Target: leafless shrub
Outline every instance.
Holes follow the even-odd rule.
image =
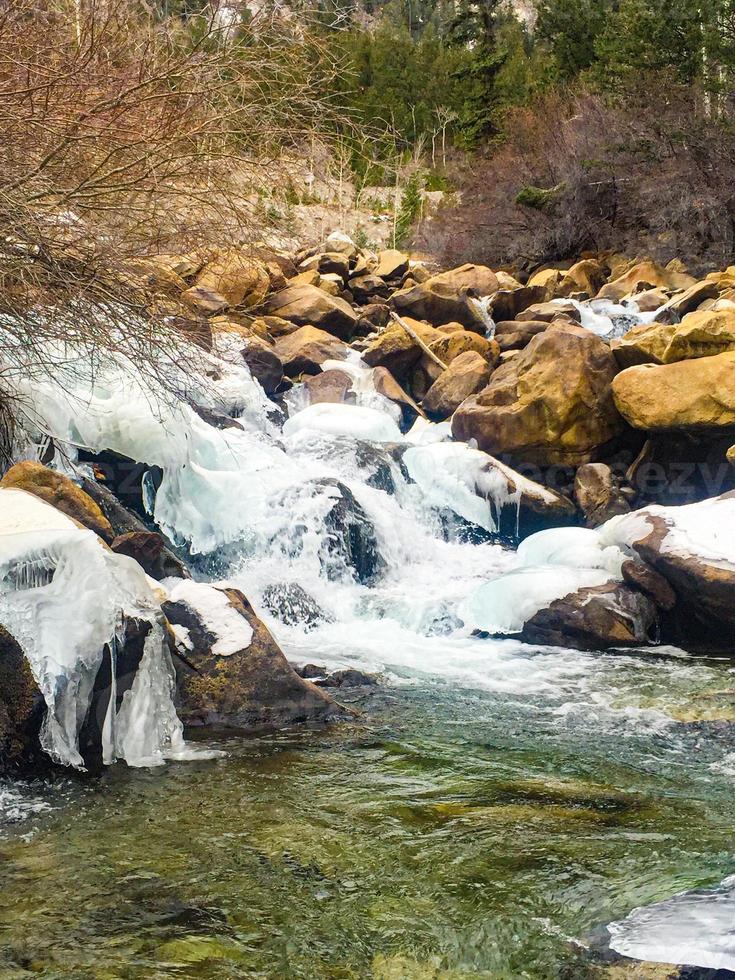
[[[735,134],[725,121],[708,118],[696,93],[670,87],[648,77],[623,100],[611,101],[585,90],[551,92],[536,106],[511,113],[507,121],[507,141],[481,160],[459,165],[460,201],[422,229],[421,247],[438,251],[444,262],[481,261],[529,270],[545,263],[576,259],[583,250],[616,250],[632,255],[650,255],[664,263],[678,256],[699,272],[729,264],[735,244],[735,202],[731,177],[735,160]],[[515,199],[524,188],[556,188],[556,192],[538,207],[520,205]]]

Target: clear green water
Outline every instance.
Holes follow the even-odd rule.
[[[735,750],[734,727],[726,722],[666,723],[664,714],[714,718],[731,712],[733,675],[727,665],[662,666],[653,662],[619,668],[608,658],[598,659],[615,710],[591,707],[589,699],[566,705],[460,690],[447,685],[395,688],[361,701],[366,716],[356,725],[222,742],[227,758],[144,771],[115,767],[100,780],[31,787],[55,809],[4,828],[0,836],[0,977],[97,978],[342,978],[585,977],[588,971],[571,940],[641,905],[693,886],[714,883],[735,871],[735,777],[722,762]]]

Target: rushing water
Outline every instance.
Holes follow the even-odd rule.
[[[27,787],[0,786],[0,977],[147,978],[151,977],[442,978],[585,977],[584,941],[594,928],[690,888],[717,884],[735,871],[735,704],[733,663],[692,661],[669,651],[602,655],[478,639],[465,615],[467,599],[481,584],[513,567],[514,555],[492,543],[468,543],[466,521],[485,533],[495,529],[499,500],[479,493],[472,448],[428,450],[409,477],[382,441],[399,439],[396,408],[377,395],[360,365],[353,362],[359,405],[307,408],[292,396],[292,420],[281,433],[246,370],[223,361],[215,379],[188,397],[241,418],[243,429],[216,429],[182,404],[157,416],[129,373],[120,370],[84,392],[85,415],[47,384],[33,392],[44,429],[71,443],[110,448],[161,467],[164,479],[151,506],[160,524],[198,555],[197,575],[227,579],[245,590],[293,661],[366,668],[383,676],[379,690],[355,696],[362,715],[333,729],[206,741],[227,755],[148,771],[114,766],[94,783],[75,778]],[[357,581],[328,521],[337,479],[352,493],[371,532],[381,570],[369,581]],[[287,624],[278,609],[268,612],[268,589],[296,584],[315,600],[311,621]],[[422,443],[447,437],[440,425],[411,438]]]

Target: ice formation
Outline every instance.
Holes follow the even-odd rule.
[[[92,531],[86,530],[48,504],[19,489],[0,489],[0,620],[17,640],[26,656],[48,709],[40,738],[43,749],[59,763],[82,768],[83,760],[79,750],[79,735],[91,702],[93,687],[106,645],[114,659],[121,644],[126,617],[150,623],[142,660],[131,691],[125,692],[119,712],[115,710],[116,693],[114,679],[102,730],[104,762],[109,763],[120,757],[133,766],[161,764],[168,755],[185,752],[181,726],[172,701],[174,678],[162,615],[143,571],[133,559],[111,553]]]
[[[735,877],[730,877],[716,888],[683,893],[651,906],[636,909],[624,919],[609,926],[611,948],[624,956],[652,962],[680,964],[714,970],[735,971]]]
[[[378,442],[399,442],[403,438],[398,427],[391,417],[376,409],[342,403],[318,403],[309,406],[291,417],[284,425],[283,434],[288,437],[304,430],[318,431],[335,436],[346,436]]]
[[[182,579],[166,579],[163,584],[168,593],[168,599],[173,602],[184,602],[197,613],[205,629],[216,638],[212,646],[211,653],[216,656],[229,656],[249,648],[253,638],[253,631],[250,625],[229,602],[225,593],[211,585]],[[179,633],[182,627],[174,627],[177,637],[181,639],[185,648],[189,646],[187,638]]]
[[[560,305],[571,303],[579,313],[581,326],[603,338],[610,339],[621,336],[635,325],[651,323],[655,321],[658,311],[642,313],[634,300],[627,300],[619,304],[607,299],[594,300],[587,302],[582,302],[572,299],[558,299],[551,301]]]

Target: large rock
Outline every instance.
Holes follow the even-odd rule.
[[[173,576],[183,578],[191,577],[185,565],[167,546],[163,536],[157,532],[140,529],[128,531],[117,536],[112,540],[111,548],[115,553],[126,555],[136,560],[150,578],[158,580]]]
[[[474,296],[483,295],[483,291],[466,283],[487,284],[494,281],[497,290],[497,278],[491,273],[492,279],[477,272],[481,267],[470,266],[432,277],[422,283],[394,293],[389,302],[399,314],[426,321],[436,326],[451,322],[457,322],[469,329],[484,335],[486,325]]]
[[[452,333],[448,333],[428,344],[432,354],[449,367],[457,357],[469,351],[477,352],[487,361],[491,369],[495,367],[499,358],[500,350],[496,341],[488,339],[475,333],[460,328]],[[442,368],[423,351],[411,374],[410,385],[414,397],[422,398],[442,373]]]
[[[268,292],[271,280],[265,263],[247,250],[234,249],[222,253],[204,267],[197,277],[194,286],[195,290],[206,291],[218,294],[224,298],[228,307],[244,306],[251,309],[262,303]]]
[[[646,645],[653,639],[658,618],[656,607],[649,597],[623,583],[609,583],[599,586],[585,588],[552,602],[548,607],[540,610],[525,623],[520,638],[529,643],[596,650]]]
[[[720,311],[691,312],[678,324],[658,324],[642,325],[632,328],[615,345],[616,358],[623,368],[645,363],[668,364],[683,360],[714,356],[720,353],[735,350],[735,311]]]
[[[462,440],[475,439],[480,448],[494,455],[507,454],[516,459],[541,465],[582,463],[592,461],[602,447],[622,431],[623,425],[612,398],[611,383],[617,370],[614,358],[606,344],[588,331],[574,327],[547,331],[535,337],[524,350],[495,370],[486,389],[466,400],[454,414],[452,426],[454,437]]]
[[[511,289],[501,289],[493,294],[490,303],[490,308],[494,321],[513,320],[522,312],[532,305],[545,303],[547,296],[547,290],[541,285],[534,286],[529,285]]]
[[[269,296],[264,306],[264,312],[303,326],[311,325],[343,339],[349,339],[353,334],[358,317],[348,303],[339,297],[331,296],[315,286],[290,286]]]
[[[735,629],[735,492],[729,492],[717,497],[681,507],[650,506],[614,520],[603,529],[606,541],[631,548],[648,564],[665,578],[677,595],[675,637],[686,644],[696,645],[703,642],[725,650],[732,656],[732,639]]]
[[[332,335],[315,327],[304,326],[292,333],[281,337],[276,341],[275,351],[283,366],[284,373],[292,378],[304,373],[311,374],[319,373],[321,365],[326,360],[344,360],[350,351],[349,347]]]
[[[528,280],[527,285],[541,287],[544,292],[544,298],[539,302],[548,302],[555,298],[558,294],[558,290],[563,279],[564,273],[558,269],[548,268],[539,271],[533,274]]]
[[[501,353],[512,350],[521,350],[525,348],[534,336],[545,331],[549,327],[549,323],[545,321],[514,321],[501,321],[496,324],[494,338],[498,345]]]
[[[564,297],[579,293],[586,293],[591,297],[596,295],[605,282],[607,273],[603,265],[595,259],[583,259],[572,266],[564,275],[558,287],[556,295]]]
[[[599,298],[607,298],[617,302],[629,295],[655,287],[660,287],[671,290],[686,289],[696,284],[696,279],[684,273],[662,267],[653,261],[644,261],[634,265],[620,276],[604,286],[598,294]]]
[[[422,349],[413,337],[398,323],[392,321],[367,348],[362,355],[364,362],[372,367],[383,366],[399,381],[405,380],[422,355]],[[427,324],[411,318],[403,317],[416,335],[428,346],[442,338],[444,334]]]
[[[399,279],[409,270],[409,258],[406,254],[395,249],[389,249],[380,252],[378,256],[378,265],[373,271],[374,276],[378,277],[383,280]]]
[[[605,463],[587,463],[578,468],[575,476],[574,493],[578,505],[584,516],[586,526],[592,528],[599,526],[612,517],[630,511],[629,503],[616,486],[612,471]]]
[[[110,523],[97,503],[83,490],[64,475],[36,462],[24,461],[13,466],[5,474],[0,482],[0,487],[24,490],[43,500],[84,526],[92,530],[108,543],[112,541],[114,534]]]
[[[499,287],[499,282],[495,273],[489,267],[468,263],[431,277],[427,282],[446,284],[457,290],[465,288],[471,290],[476,296],[488,296],[497,291]]]
[[[303,721],[323,721],[343,713],[330,697],[294,672],[277,643],[240,590],[189,582],[169,583],[170,597],[162,607],[174,630],[177,661],[179,713],[184,723],[230,727],[245,730],[272,728]]]
[[[380,366],[373,368],[372,377],[373,385],[376,391],[401,408],[402,420],[405,429],[410,428],[418,415],[424,416],[424,412],[399,384],[387,368]]]
[[[613,393],[617,409],[629,424],[636,428],[651,431],[683,428],[690,429],[708,429],[735,425],[735,351],[664,365],[645,364],[629,368],[620,373],[613,382]]]
[[[248,367],[252,375],[261,385],[268,396],[275,393],[281,384],[284,374],[283,363],[272,345],[254,337],[244,343],[241,352],[242,359]]]
[[[0,624],[0,775],[27,772],[41,762],[42,754],[38,741],[38,737],[45,710],[45,705],[28,663],[20,647],[13,637]]]
[[[716,299],[719,295],[719,288],[716,282],[703,280],[676,294],[665,304],[660,316],[661,318],[670,317],[675,321],[698,309],[704,301]]]
[[[307,394],[308,404],[329,403],[345,403],[356,404],[356,396],[352,386],[353,379],[351,375],[338,369],[329,369],[304,380],[303,388]]]
[[[489,381],[493,368],[486,358],[476,351],[468,350],[457,356],[431,386],[423,400],[423,407],[429,415],[440,420],[450,417],[465,399],[483,389]]]

